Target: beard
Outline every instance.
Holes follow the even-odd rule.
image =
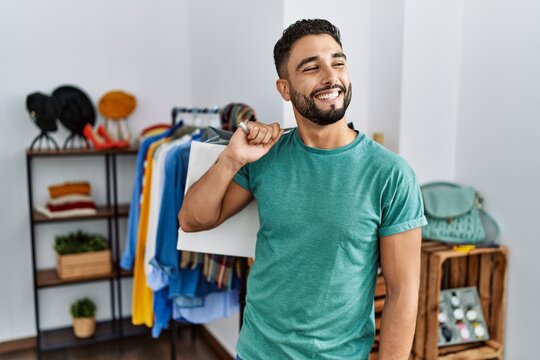
[[[314,90],[309,97],[297,92],[291,84],[290,87],[290,95],[293,106],[301,115],[315,124],[323,126],[332,124],[340,120],[344,117],[352,97],[352,82],[347,90],[346,88],[340,85],[331,86],[321,89]],[[315,103],[314,96],[317,92],[333,89],[335,88],[339,89],[344,94],[343,107],[338,108],[333,104],[330,109],[326,110],[319,109]]]

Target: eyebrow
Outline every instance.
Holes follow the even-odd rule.
[[[321,57],[317,56],[310,56],[312,57],[305,58],[300,61],[296,68],[296,71],[299,71],[301,67],[310,62],[318,60]],[[342,58],[346,60],[347,59],[346,55],[342,52],[338,52],[340,53],[334,53],[332,56],[332,58]]]

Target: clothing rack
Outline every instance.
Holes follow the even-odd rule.
[[[171,112],[172,118],[172,123],[173,127],[177,122],[178,115],[187,114],[191,116],[204,115],[220,114],[220,108],[217,106],[212,106],[208,107],[174,107]],[[212,125],[210,124],[202,124],[205,125]]]
[[[178,117],[182,115],[188,114],[192,116],[203,115],[213,115],[220,114],[220,108],[216,106],[212,106],[210,107],[173,107],[171,112],[172,120],[172,126],[176,125]],[[243,257],[240,257],[240,275],[239,273],[240,280],[239,303],[240,310],[239,311],[239,328],[241,329],[243,322],[243,317],[245,305],[246,304],[248,267],[247,258]],[[177,352],[178,321],[172,319],[171,344],[171,360],[175,360]],[[191,325],[191,337],[194,341],[196,336],[195,326]],[[202,125],[206,126],[213,125],[218,125],[215,127],[222,127],[218,124],[188,124],[191,125]],[[204,117],[201,119],[209,119]]]

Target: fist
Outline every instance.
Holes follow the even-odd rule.
[[[278,123],[273,123],[268,125],[257,121],[248,121],[246,123],[249,129],[249,134],[245,137],[250,145],[269,145],[275,143],[281,135],[283,131]]]
[[[249,134],[245,134],[239,127],[233,135],[226,150],[228,156],[239,161],[243,164],[250,163],[256,161],[266,154],[270,149],[279,139],[283,134],[284,130],[280,127],[279,123],[265,124],[258,121],[253,122],[248,122]]]

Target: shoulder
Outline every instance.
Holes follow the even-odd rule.
[[[414,171],[407,160],[374,141],[366,136],[363,141],[363,151],[369,162],[372,169],[385,179],[389,181],[401,184],[405,184],[416,180],[416,176]]]
[[[261,164],[270,162],[275,161],[278,159],[282,159],[284,155],[291,155],[292,153],[291,151],[293,147],[294,139],[293,135],[293,131],[283,134],[280,138],[264,156],[252,164]]]

